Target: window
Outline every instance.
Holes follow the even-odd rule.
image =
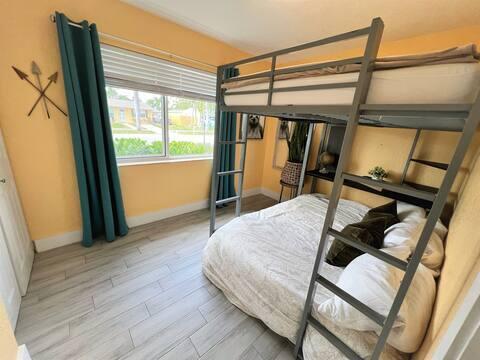
[[[166,100],[167,106],[168,125],[169,153],[174,156],[211,155],[213,151],[213,139],[215,103],[202,100],[195,100],[177,97],[168,96]]]
[[[116,156],[121,161],[149,161],[163,159],[173,159],[211,156],[213,149],[213,140],[215,109],[215,75],[212,74],[110,46],[102,45],[102,54],[107,85],[106,89]]]

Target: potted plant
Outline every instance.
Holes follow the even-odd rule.
[[[384,170],[381,166],[375,166],[373,169],[369,170],[368,174],[370,175],[373,180],[378,180],[383,181],[383,179],[388,177],[388,172]]]
[[[283,183],[295,186],[299,184],[301,173],[303,157],[304,156],[308,133],[309,124],[307,122],[299,121],[294,124],[293,130],[291,136],[287,133],[288,155],[288,159],[286,162],[281,174],[281,180]]]

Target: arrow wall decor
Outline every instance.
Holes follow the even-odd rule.
[[[51,98],[46,95],[46,92],[51,85],[57,81],[58,77],[58,72],[54,73],[48,77],[49,82],[43,89],[40,77],[41,73],[40,69],[36,63],[32,61],[31,69],[37,80],[38,86],[33,83],[29,78],[28,74],[13,66],[12,67],[15,72],[21,80],[25,81],[37,91],[38,91],[39,95],[37,99],[26,116],[30,116],[33,111],[41,100],[43,101],[48,118],[50,118],[50,114],[48,108],[47,102],[51,104],[63,114],[66,116],[68,116],[66,112],[59,107]]]
[[[40,78],[41,72],[40,68],[39,67],[35,62],[36,61],[32,61],[31,66],[31,72],[36,76],[38,85],[42,90],[42,83]],[[47,103],[45,97],[44,99],[42,96],[44,105],[47,115],[47,117],[50,118],[50,116]],[[29,114],[32,112],[35,105],[32,108],[32,109]]]

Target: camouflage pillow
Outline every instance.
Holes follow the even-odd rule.
[[[397,215],[396,201],[371,209],[364,217],[361,222],[347,225],[341,232],[343,235],[373,247],[379,249],[383,246],[384,233],[387,228],[394,224],[399,222]],[[326,258],[326,262],[334,266],[346,267],[353,259],[365,253],[364,252],[346,244],[336,238],[332,243]]]

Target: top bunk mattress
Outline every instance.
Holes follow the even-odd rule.
[[[366,104],[469,104],[474,102],[480,86],[480,63],[452,63],[409,67],[387,70],[378,70],[373,72]],[[350,105],[353,100],[355,87],[346,88],[277,92],[272,94],[272,105]],[[268,93],[244,94],[231,94],[240,91],[262,90],[270,88],[268,82],[241,86],[225,91],[224,101],[227,106],[267,106]],[[354,82],[358,80],[358,72],[317,76],[316,75],[284,80],[276,80],[273,85],[274,89],[290,87]]]

